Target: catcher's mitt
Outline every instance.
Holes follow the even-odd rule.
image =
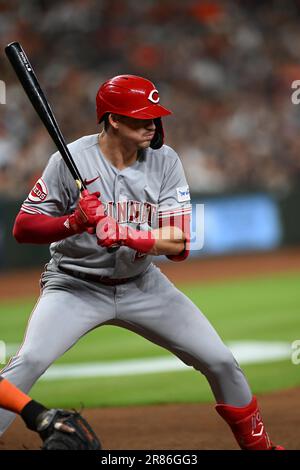
[[[52,409],[42,412],[38,418],[37,429],[43,442],[41,450],[98,450],[102,449],[100,442],[91,427],[78,411],[68,411],[61,409]]]

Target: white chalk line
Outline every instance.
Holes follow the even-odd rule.
[[[154,373],[170,372],[191,370],[191,367],[187,366],[174,356],[162,356],[158,357],[144,358],[113,361],[64,364],[52,365],[40,379],[45,381],[64,380],[77,378],[100,377],[114,377],[119,376],[142,375]],[[265,363],[278,361],[290,358],[292,353],[291,344],[286,342],[240,341],[228,343],[228,346],[237,360],[241,365],[248,364]],[[7,346],[7,354],[12,355],[17,349],[17,344],[11,344]]]

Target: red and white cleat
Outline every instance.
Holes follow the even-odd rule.
[[[271,441],[265,428],[257,403],[256,397],[253,397],[250,403],[244,407],[235,407],[224,404],[216,404],[216,410],[220,415],[229,425],[241,449],[246,450],[285,450],[284,447],[278,445],[274,445]]]

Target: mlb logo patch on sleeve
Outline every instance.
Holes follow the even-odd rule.
[[[177,194],[177,198],[178,202],[182,202],[189,201],[190,199],[190,194],[189,187],[187,186],[184,186],[176,188]]]

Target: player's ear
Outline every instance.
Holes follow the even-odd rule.
[[[119,121],[118,116],[117,114],[110,113],[108,116],[108,121],[110,125],[111,125],[113,129],[118,129],[119,125]]]

